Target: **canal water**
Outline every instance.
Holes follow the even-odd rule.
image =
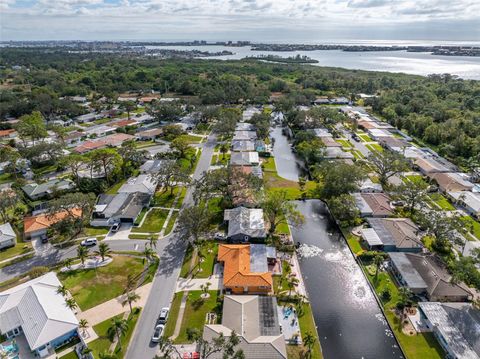
[[[403,357],[396,340],[388,327],[386,320],[367,282],[336,225],[323,202],[316,200],[296,201],[298,208],[305,217],[305,224],[298,228],[291,228],[294,241],[300,243],[298,254],[301,268],[315,320],[325,359],[386,359]],[[286,137],[282,133],[282,128],[272,128],[271,135],[275,139],[274,152],[275,160],[279,176],[296,181],[300,173],[295,156]]]
[[[323,352],[326,359],[376,359],[403,358],[397,342],[389,328],[368,284],[335,223],[331,218],[325,205],[319,200],[296,201],[298,210],[305,216],[305,224],[298,228],[292,228],[292,234],[295,242],[301,243],[298,252],[300,265],[311,304]]]

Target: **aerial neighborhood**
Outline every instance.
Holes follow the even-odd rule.
[[[354,314],[358,320],[349,323],[385,342],[394,358],[480,358],[480,164],[468,165],[466,158],[452,154],[456,144],[434,145],[392,114],[392,105],[380,104],[392,95],[381,87],[368,89],[370,81],[365,79],[350,92],[338,85],[326,91],[320,75],[290,71],[285,65],[246,62],[246,68],[230,68],[241,75],[226,75],[198,90],[199,84],[211,75],[205,62],[191,63],[197,76],[174,72],[147,89],[147,79],[159,75],[146,68],[110,92],[97,75],[95,91],[89,88],[94,78],[79,76],[83,66],[94,66],[81,60],[75,71],[79,92],[72,86],[50,99],[57,110],[46,110],[38,96],[28,112],[13,105],[1,111],[0,150],[0,353],[2,358],[231,358],[262,359],[335,358],[332,351],[350,333],[342,325]],[[2,69],[5,86],[17,88],[29,71]],[[268,84],[254,72],[256,65],[269,70]],[[255,87],[240,72],[253,71]],[[354,345],[368,345],[364,339]]]

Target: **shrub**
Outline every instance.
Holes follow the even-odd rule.
[[[38,267],[33,267],[31,270],[27,272],[27,275],[32,279],[39,277],[49,272],[49,268],[44,266],[36,266]]]

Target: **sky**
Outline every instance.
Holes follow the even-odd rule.
[[[177,41],[205,40],[209,41],[246,40],[255,42],[300,43],[322,43],[351,40],[412,40],[435,41],[480,41],[480,0],[0,0],[0,40],[100,40]]]

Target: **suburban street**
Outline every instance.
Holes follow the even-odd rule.
[[[151,338],[156,321],[162,307],[169,307],[174,293],[177,280],[179,275],[185,252],[187,241],[178,233],[172,231],[172,234],[158,241],[157,252],[160,259],[159,269],[154,279],[148,300],[142,312],[138,322],[126,356],[128,358],[153,358],[156,354],[158,349],[158,345],[151,342]],[[199,179],[202,175],[209,167],[216,143],[216,139],[215,135],[210,135],[203,147],[202,153],[192,179]],[[193,204],[192,190],[191,186],[187,192],[183,204],[184,207]]]

